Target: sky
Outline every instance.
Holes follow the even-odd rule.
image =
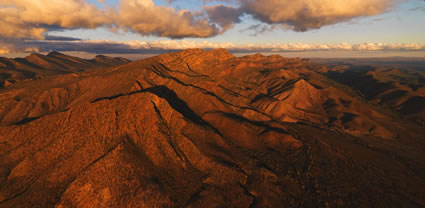
[[[133,58],[189,48],[201,48],[205,49],[226,48],[234,53],[277,53],[289,56],[318,57],[384,57],[388,56],[425,57],[425,1],[421,0],[248,0],[73,0],[0,0],[0,56],[13,57],[34,52],[45,53],[56,51],[83,56],[90,56],[94,54],[110,54]]]

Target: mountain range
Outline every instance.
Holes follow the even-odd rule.
[[[278,55],[264,56],[260,54],[236,57],[224,49],[209,50],[189,49],[131,62],[125,59],[99,56],[92,60],[79,59],[55,52],[47,55],[33,54],[23,59],[0,59],[0,73],[3,84],[0,90],[0,207],[425,207],[425,71],[413,68],[337,63],[324,64],[307,59],[282,57]]]
[[[46,76],[81,72],[89,69],[106,67],[110,66],[114,66],[130,62],[130,61],[124,58],[114,58],[101,55],[96,56],[94,59],[88,60],[70,56],[57,52],[52,52],[46,55],[34,53],[24,58],[16,58],[12,59],[0,57],[0,88],[4,88],[23,80],[34,79],[41,79]]]

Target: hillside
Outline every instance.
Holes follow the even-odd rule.
[[[6,88],[24,80],[38,79],[42,79],[48,76],[82,72],[94,68],[101,68],[120,65],[131,62],[129,60],[122,58],[114,58],[100,55],[91,60],[87,60],[70,56],[56,52],[52,52],[46,55],[34,53],[24,58],[19,58],[11,59],[0,57],[0,88]]]
[[[425,71],[422,69],[418,69],[412,68],[407,65],[401,68],[397,68],[383,65],[352,65],[342,65],[330,66],[329,69],[324,70],[322,69],[321,73],[331,79],[350,87],[358,92],[364,99],[381,107],[387,108],[397,112],[404,116],[416,121],[418,123],[425,126]],[[346,69],[341,71],[341,67]]]

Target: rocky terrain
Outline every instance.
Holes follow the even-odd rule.
[[[345,85],[349,86],[354,89],[365,99],[370,102],[397,112],[404,116],[408,117],[422,125],[425,125],[425,65],[421,68],[417,69],[408,67],[404,68],[404,67],[397,68],[385,66],[380,66],[344,65],[336,65],[330,71],[323,68],[321,72],[326,76]]]
[[[96,56],[93,60],[87,60],[70,56],[56,52],[52,52],[46,55],[34,53],[24,58],[19,58],[11,59],[0,57],[0,88],[6,88],[24,80],[42,79],[47,76],[82,72],[89,69],[120,65],[130,62],[129,60],[122,58],[114,58],[101,55]]]
[[[425,207],[425,127],[423,70],[407,71],[391,68],[354,68],[349,65],[329,65],[316,63],[306,59],[265,56],[258,54],[238,58],[223,49],[209,51],[191,49],[162,55],[121,65],[125,60],[97,58],[93,61],[67,62],[66,72],[19,82],[0,91],[0,207]],[[42,65],[44,70],[58,70],[52,57],[63,56],[55,53],[39,61],[36,54],[26,58],[31,64]],[[93,70],[80,70],[84,64],[89,65],[94,62],[106,64]],[[14,77],[24,76],[18,69]]]

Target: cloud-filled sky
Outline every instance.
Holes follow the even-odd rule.
[[[420,56],[425,55],[425,2],[420,0],[249,0],[40,0],[0,0],[0,54],[7,55],[31,52],[47,52],[51,51],[114,54],[137,54],[158,53],[196,47],[208,49],[223,47],[235,52],[292,52],[309,51],[313,52],[330,51],[354,51],[393,52],[400,55],[415,52]]]

